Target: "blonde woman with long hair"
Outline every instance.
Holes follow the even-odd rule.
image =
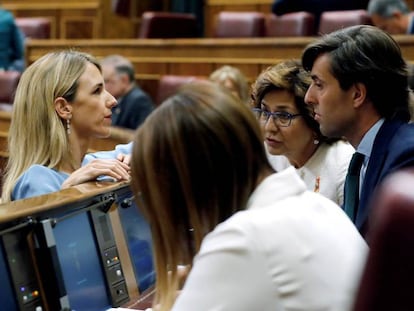
[[[129,179],[129,165],[123,161],[122,155],[117,159],[96,159],[83,166],[82,161],[88,149],[90,140],[96,137],[107,137],[110,133],[112,109],[116,104],[115,98],[106,91],[99,63],[89,54],[69,50],[48,53],[30,65],[22,75],[15,96],[8,141],[9,159],[7,164],[2,195],[2,202],[20,199],[56,191],[97,178],[103,174],[118,180]]]

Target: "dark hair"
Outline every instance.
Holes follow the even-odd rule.
[[[403,0],[372,0],[368,2],[367,11],[370,16],[371,15],[376,14],[384,18],[388,18],[392,17],[395,11],[398,11],[404,14],[408,14],[410,11],[405,1]]]
[[[268,68],[261,72],[252,86],[252,105],[255,107],[260,108],[264,96],[270,92],[280,90],[285,90],[294,95],[295,105],[299,112],[303,117],[306,124],[316,135],[319,141],[324,141],[330,143],[339,140],[336,138],[331,138],[329,139],[321,134],[319,124],[314,118],[314,114],[313,107],[305,103],[304,98],[311,81],[309,73],[304,70],[299,60],[286,60]]]
[[[306,47],[302,56],[302,63],[306,71],[311,70],[315,61],[320,55],[328,53],[331,61],[331,73],[338,81],[341,88],[346,91],[355,83],[363,83],[367,90],[367,95],[380,115],[387,119],[399,119],[405,121],[410,120],[409,103],[409,94],[407,76],[407,67],[398,44],[390,35],[376,27],[367,25],[359,25],[346,28],[326,35]]]
[[[135,80],[135,74],[134,70],[131,66],[127,65],[119,65],[115,67],[116,71],[120,74],[127,74],[128,78],[130,82],[134,82]]]

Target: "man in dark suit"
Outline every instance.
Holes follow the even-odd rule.
[[[315,14],[315,31],[317,31],[319,26],[320,15],[325,11],[350,10],[362,9],[366,9],[369,0],[275,0],[272,6],[272,12],[277,15],[282,15],[288,13],[302,11],[306,11]]]
[[[101,63],[106,89],[117,99],[118,103],[113,109],[112,121],[111,125],[135,130],[145,119],[150,114],[154,108],[153,102],[149,95],[139,88],[135,82],[135,76],[133,66],[129,60],[119,55],[111,55],[102,59]]]
[[[374,25],[386,31],[391,34],[414,34],[414,15],[409,9],[405,1],[403,0],[371,0],[368,5],[367,11],[371,18]]]
[[[370,202],[375,194],[376,188],[388,174],[401,168],[414,165],[414,124],[409,124],[410,116],[407,77],[407,66],[401,54],[399,46],[389,34],[373,26],[361,25],[343,29],[324,36],[307,46],[302,54],[302,61],[305,69],[311,72],[312,81],[304,100],[315,108],[315,118],[319,123],[322,134],[329,137],[345,137],[363,157],[362,168],[358,175],[361,187],[353,193],[360,200],[354,204],[354,214],[350,217],[365,237],[369,223],[369,215],[375,211],[375,206],[370,206]],[[345,201],[353,195],[345,190]]]

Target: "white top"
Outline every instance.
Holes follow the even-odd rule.
[[[182,291],[178,297],[172,310],[177,311],[254,311],[288,311],[341,311],[350,310],[365,260],[368,248],[365,242],[349,219],[341,209],[331,201],[320,195],[306,190],[305,185],[292,167],[267,177],[254,192],[248,202],[248,209],[237,213],[216,227],[203,241],[199,254],[195,257],[193,266]]]
[[[320,193],[326,197],[332,200],[342,207],[344,194],[344,185],[349,163],[355,150],[349,143],[342,141],[338,141],[330,145],[325,143],[321,144],[309,160],[301,168],[297,169],[300,176],[304,181],[308,190]],[[285,156],[275,156],[268,154],[269,161],[276,171],[282,170],[291,165]]]

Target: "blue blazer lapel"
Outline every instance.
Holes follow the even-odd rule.
[[[384,172],[383,169],[385,161],[387,157],[389,143],[398,129],[403,123],[399,122],[391,121],[386,120],[381,127],[374,141],[374,144],[372,149],[368,166],[365,175],[358,210],[355,223],[358,229],[361,229],[367,220],[369,213],[368,207],[374,191],[379,182],[382,180]]]

